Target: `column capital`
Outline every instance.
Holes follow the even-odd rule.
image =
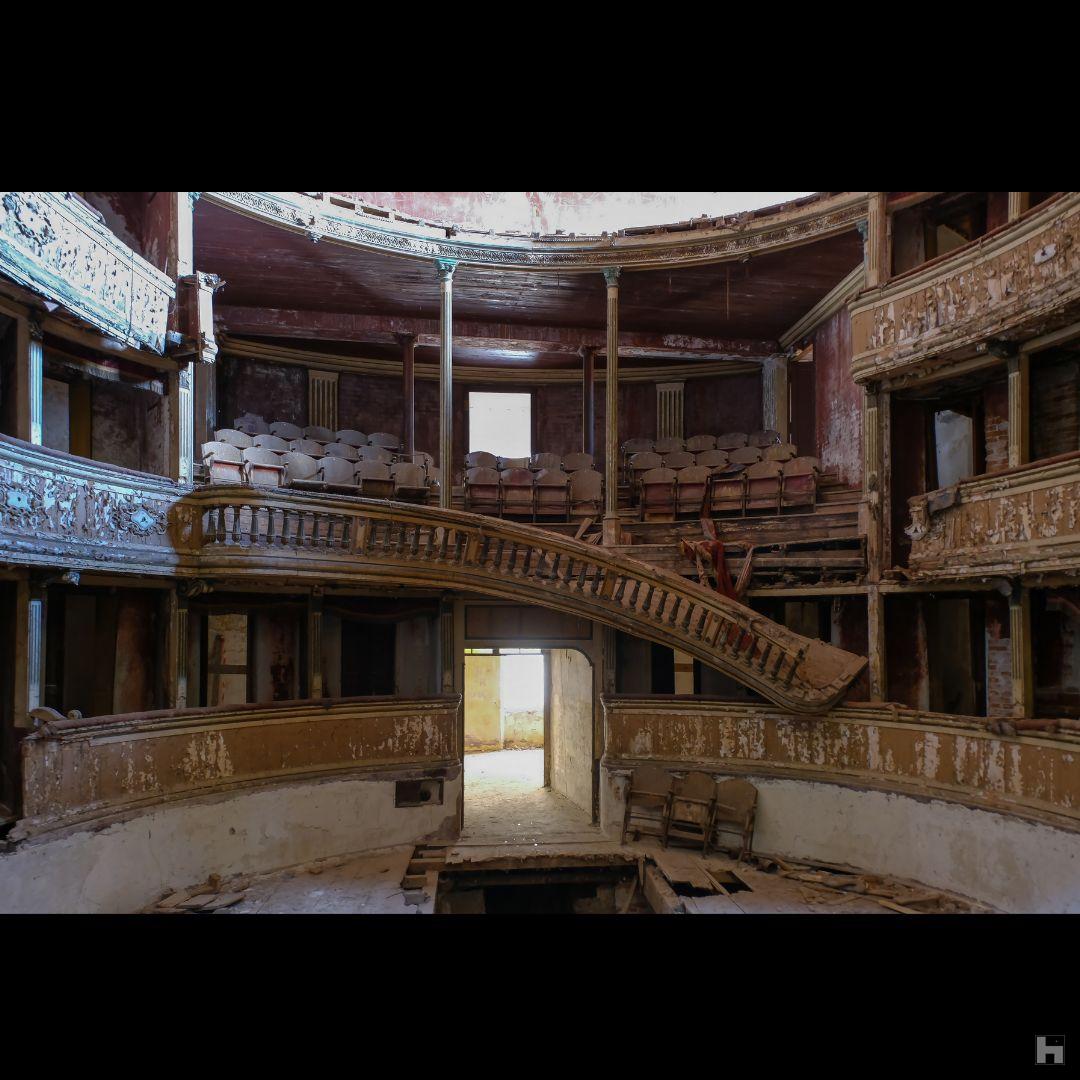
[[[451,259],[435,259],[435,266],[436,272],[441,282],[449,283],[452,279],[458,264],[457,260]]]
[[[416,342],[418,334],[410,332],[396,332],[394,336],[401,346],[407,346]]]
[[[43,327],[40,321],[32,316],[27,320],[28,333],[31,339],[36,342],[42,342],[44,336]]]
[[[618,281],[621,271],[621,267],[607,267],[602,271],[607,287],[609,288],[618,286]]]
[[[869,226],[868,218],[856,220],[855,226],[860,235],[861,239],[865,243],[867,238]]]

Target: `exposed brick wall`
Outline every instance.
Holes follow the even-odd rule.
[[[985,471],[992,472],[1008,468],[1008,444],[1009,440],[1008,419],[1008,390],[1007,379],[986,386],[983,397],[983,405],[985,448]]]
[[[304,427],[308,422],[308,383],[307,368],[225,356],[217,363],[218,427],[231,426],[235,418],[248,411],[263,416],[268,422],[279,421],[289,422]]]
[[[759,371],[745,374],[694,379],[687,380],[684,393],[684,431],[686,438],[701,434],[717,435],[732,431],[752,432],[760,429],[762,422],[762,380]]]
[[[367,434],[374,432],[385,432],[401,437],[402,431],[403,387],[401,379],[391,376],[375,376],[343,372],[339,375],[338,388],[338,419],[341,427],[357,429]],[[419,446],[417,448],[435,452],[427,447]],[[437,395],[436,391],[436,416],[437,412]]]
[[[1030,372],[1030,388],[1032,407],[1030,421],[1031,457],[1036,460],[1075,450],[1080,446],[1080,362],[1070,357],[1056,361],[1046,359],[1033,361]]]
[[[534,451],[564,453],[581,450],[582,437],[583,396],[581,384],[550,384],[537,386],[534,392],[533,408],[534,412]]]
[[[1012,714],[1012,678],[1009,609],[1008,600],[997,594],[987,596],[985,612],[986,656],[986,707],[988,716],[1006,716]]]

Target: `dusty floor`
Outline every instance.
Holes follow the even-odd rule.
[[[446,848],[446,869],[484,869],[601,864],[615,860],[636,862],[645,856],[676,871],[680,866],[701,866],[700,852],[676,845],[664,853],[650,837],[624,846],[604,836],[583,811],[564,797],[543,787],[543,751],[538,749],[471,754],[465,756],[465,825],[461,838]],[[434,896],[417,903],[418,889],[407,898],[401,884],[414,849],[409,845],[361,855],[345,855],[256,877],[215,883],[219,894],[236,900],[216,913],[240,914],[327,913],[430,914],[434,908]],[[689,914],[795,913],[816,914],[842,913],[893,914],[871,899],[808,886],[779,875],[736,863],[723,855],[711,854],[703,863],[711,871],[735,869],[750,889],[723,896],[695,896],[685,903]]]

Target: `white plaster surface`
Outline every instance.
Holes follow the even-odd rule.
[[[816,782],[750,776],[745,777],[757,786],[759,794],[753,849],[793,859],[847,865],[872,873],[913,881],[975,899],[1001,911],[1019,913],[1080,913],[1080,835],[1001,814],[970,808],[936,799],[921,800],[902,795]],[[601,818],[606,834],[616,836],[622,821],[624,780],[605,768],[601,788]]]
[[[212,872],[223,876],[265,872],[335,855],[411,843],[455,823],[462,775],[446,777],[442,806],[396,808],[394,780],[355,778],[286,784],[159,806],[111,825],[29,840],[0,858],[0,913],[121,913],[137,911],[168,892],[204,882]]]

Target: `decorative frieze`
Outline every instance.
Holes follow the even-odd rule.
[[[909,372],[943,353],[957,351],[994,337],[1043,333],[1049,316],[1067,317],[1064,313],[1080,296],[1080,194],[1073,192],[1016,222],[892,281],[878,289],[870,289],[851,305],[853,362],[852,371],[856,381],[894,377]]]
[[[121,242],[98,221],[92,211],[65,192],[0,192],[0,272],[63,306],[126,345],[143,346],[163,354],[169,305],[176,287],[169,278]]]
[[[911,520],[905,531],[912,541],[908,567],[917,578],[952,579],[1080,569],[1080,452],[967,481],[915,497],[908,501]]]

